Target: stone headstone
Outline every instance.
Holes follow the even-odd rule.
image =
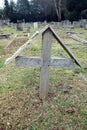
[[[30,33],[30,26],[27,27],[27,32]]]
[[[73,21],[73,26],[79,28],[80,26],[80,22],[78,21]]]
[[[87,25],[87,20],[86,19],[82,19],[81,21],[80,19],[80,27],[85,28],[86,23]]]
[[[34,22],[34,29],[38,29],[38,22]]]
[[[8,20],[6,21],[8,26],[10,26],[10,20]]]
[[[30,33],[30,23],[25,23],[25,26],[27,33]]]
[[[85,30],[87,30],[87,23],[85,26]]]
[[[47,21],[45,19],[44,24],[45,25],[47,25]]]
[[[63,25],[63,23],[61,22],[57,22],[57,27],[62,27]]]
[[[64,20],[63,23],[63,27],[67,28],[70,27],[71,27],[71,22],[68,20]]]
[[[16,29],[19,31],[23,31],[23,24],[21,22],[17,22]]]
[[[4,20],[0,20],[0,26],[3,26],[4,22]]]

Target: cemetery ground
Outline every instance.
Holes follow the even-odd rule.
[[[26,40],[27,42],[28,37],[22,38],[16,38],[12,43],[12,44],[7,51],[4,49],[14,38],[16,34],[21,35],[25,34],[26,30],[25,31],[25,32],[16,31],[15,27],[3,27],[2,29],[3,33],[7,34],[11,34],[9,38],[7,39],[0,39],[0,130],[87,130],[87,74],[87,44],[84,44],[76,41],[72,39],[68,36],[67,32],[73,32],[77,34],[80,38],[87,40],[87,30],[86,30],[79,28],[58,28],[52,24],[52,26],[56,32],[64,41],[68,48],[72,49],[71,50],[81,63],[84,67],[85,69],[77,67],[77,65],[75,70],[67,69],[58,69],[50,68],[49,91],[48,96],[44,99],[43,100],[39,98],[39,92],[40,72],[40,68],[27,68],[19,67],[15,66],[15,61],[12,61],[9,65],[5,66],[4,65],[5,60],[9,57],[13,55],[14,52],[18,49],[20,45],[24,44]],[[39,36],[29,47],[28,49],[21,53],[21,55],[26,56],[40,56],[41,54],[41,36]],[[53,39],[52,49],[52,53],[51,55],[55,57],[69,57],[66,53],[57,42]],[[38,31],[33,29],[32,24],[31,26],[31,31],[29,37],[30,38],[35,31]],[[38,30],[42,29],[41,25]]]

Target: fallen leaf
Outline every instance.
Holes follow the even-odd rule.
[[[65,112],[70,113],[74,113],[76,111],[72,108],[67,108],[66,107]]]

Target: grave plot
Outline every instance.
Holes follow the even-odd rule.
[[[65,43],[65,45],[67,45],[78,58],[85,67],[86,69],[87,63],[86,65],[87,60],[86,62],[87,54],[87,45],[86,43],[87,39],[86,41],[87,37],[87,32],[84,30],[79,29],[81,28],[76,29],[78,28],[71,29],[65,28],[66,29],[62,28],[57,28],[59,29],[56,28],[55,30],[58,35],[62,38]],[[78,41],[73,39],[68,36],[68,33],[72,34],[70,35],[75,35],[79,37],[85,44],[81,43],[82,42],[78,42]],[[84,55],[81,54],[82,52],[83,54]]]
[[[87,40],[82,39],[75,34],[68,34],[68,36],[75,40],[84,44],[87,44]]]
[[[27,38],[22,38],[24,39],[20,38],[22,39],[18,38],[16,38],[12,40],[5,48],[6,49],[10,49],[12,47],[17,47],[22,45],[29,39]]]
[[[20,34],[18,34],[17,33],[16,38],[28,38],[29,37],[29,33],[24,32]]]
[[[29,33],[20,33],[22,34],[18,34],[16,35],[14,40],[13,41],[10,45],[11,46],[15,46],[15,47],[23,45],[29,38]]]
[[[18,66],[27,67],[31,66],[29,67],[39,67],[41,68],[40,79],[40,98],[42,98],[46,97],[48,92],[49,76],[49,71],[50,67],[59,68],[74,68],[74,64],[76,64],[81,67],[82,67],[82,66],[75,56],[73,54],[66,46],[62,40],[61,38],[60,40],[60,38],[50,26],[46,26],[43,30],[38,33],[37,33],[21,47],[15,52],[13,56],[7,59],[5,63],[6,65],[10,63],[12,60],[16,58],[16,65]],[[41,57],[29,57],[31,58],[24,57],[20,57],[19,55],[22,51],[26,49],[39,34],[42,34],[42,48]],[[59,58],[51,58],[51,49],[53,36],[61,46],[67,53],[70,57],[71,58],[63,58],[65,57]]]
[[[86,45],[87,39],[87,32],[85,30],[81,30],[79,27],[78,29],[76,28],[72,29],[73,30],[69,29],[71,30],[66,29],[64,31],[63,28],[60,34],[60,36],[62,36],[64,41],[65,41],[66,45],[70,48],[75,55],[75,56],[79,57],[78,58],[86,69],[87,64],[87,60],[86,62],[87,56],[87,43]],[[80,41],[76,40],[73,39],[69,37],[67,33],[71,33],[71,37],[73,35],[77,37]],[[61,35],[63,34],[63,36]]]
[[[11,52],[9,51],[12,50],[13,47],[18,47],[24,44],[29,38],[29,34],[27,33],[22,33],[18,35],[18,34],[15,35],[13,39],[9,42],[5,48],[4,47],[5,53]]]
[[[11,36],[13,34],[8,32],[10,31],[5,30],[5,27],[2,27],[0,31],[0,40],[7,39],[9,39]]]
[[[71,69],[58,68],[54,68],[51,66],[49,70],[49,80],[48,97],[45,99],[41,100],[39,97],[39,93],[40,89],[39,85],[40,77],[40,67],[20,67],[15,66],[14,62],[13,62],[7,66],[0,69],[0,105],[1,103],[0,112],[0,118],[1,123],[2,123],[0,127],[5,128],[8,130],[11,128],[13,130],[26,129],[24,130],[31,129],[36,129],[40,130],[45,129],[43,130],[51,129],[49,130],[56,129],[64,129],[64,130],[76,128],[74,129],[79,130],[83,130],[83,127],[84,129],[86,125],[85,123],[86,117],[83,112],[87,112],[86,105],[86,101],[84,98],[86,99],[87,95],[87,91],[86,90],[87,86],[87,82],[85,82],[82,78],[78,76],[78,72],[84,70],[81,68],[76,72]],[[22,50],[21,53],[17,55],[19,56],[23,56],[18,58],[26,58],[30,59],[30,57],[34,57],[35,59],[35,56],[41,58],[42,42],[42,36],[40,35],[36,38],[34,37],[35,35],[31,38],[35,38],[31,45],[30,46],[26,48],[24,52]],[[71,58],[56,40],[53,36],[52,40],[51,53],[51,58],[57,57],[58,58]],[[78,59],[80,52],[81,54],[81,58],[79,61],[85,57],[86,62],[87,62],[86,53],[84,53],[83,49],[82,51],[78,48],[79,53],[75,54],[76,49],[75,49],[71,51],[75,53],[74,54]],[[76,43],[76,42],[71,39],[69,40],[65,36],[63,40],[67,42],[71,44]],[[64,34],[63,30],[59,31],[61,35],[60,36]],[[12,54],[7,55],[7,57],[13,56],[11,55],[14,53],[10,53]],[[58,31],[60,30],[56,30],[59,37]]]

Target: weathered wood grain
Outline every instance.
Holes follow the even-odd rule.
[[[27,57],[20,56],[16,57],[16,66],[23,67],[42,67],[43,66],[42,62],[42,58],[38,57]],[[72,68],[73,70],[74,66],[74,60],[69,58],[59,58],[55,57],[57,58],[51,58],[48,63],[47,65],[50,67],[57,68]]]
[[[42,64],[40,76],[40,98],[43,98],[47,96],[48,92],[49,77],[49,67],[51,56],[51,52],[52,38],[52,34],[49,30],[48,28],[42,35],[42,54],[41,52],[42,56]]]
[[[52,58],[51,60],[50,67],[57,68],[69,68],[74,69],[75,65],[74,64],[74,60],[70,58]]]
[[[16,59],[16,66],[27,67],[41,67],[42,63],[42,59],[39,57],[31,57],[27,58],[29,57],[17,56],[19,57],[16,57],[15,61]]]

